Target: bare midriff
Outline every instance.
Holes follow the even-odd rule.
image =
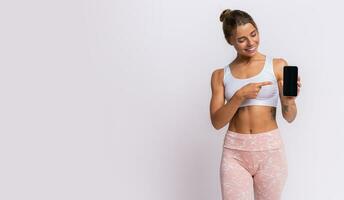
[[[232,119],[228,128],[228,130],[239,133],[248,134],[252,134],[265,132],[273,130],[277,128],[278,128],[276,120],[276,107],[266,106],[259,106],[253,105],[255,106],[250,106],[240,107],[235,114]]]

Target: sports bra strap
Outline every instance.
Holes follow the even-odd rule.
[[[227,64],[224,68],[224,74],[223,78],[224,80],[226,76],[227,76],[229,72],[229,65]]]

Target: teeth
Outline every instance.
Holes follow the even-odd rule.
[[[253,48],[247,49],[245,50],[249,51],[252,51],[256,49],[254,46]]]

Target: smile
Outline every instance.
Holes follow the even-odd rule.
[[[245,51],[252,52],[256,50],[256,47],[253,47],[249,49],[245,49]]]

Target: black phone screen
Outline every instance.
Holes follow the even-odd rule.
[[[297,84],[298,74],[298,70],[297,66],[284,66],[283,73],[283,95],[286,96],[297,96]]]

